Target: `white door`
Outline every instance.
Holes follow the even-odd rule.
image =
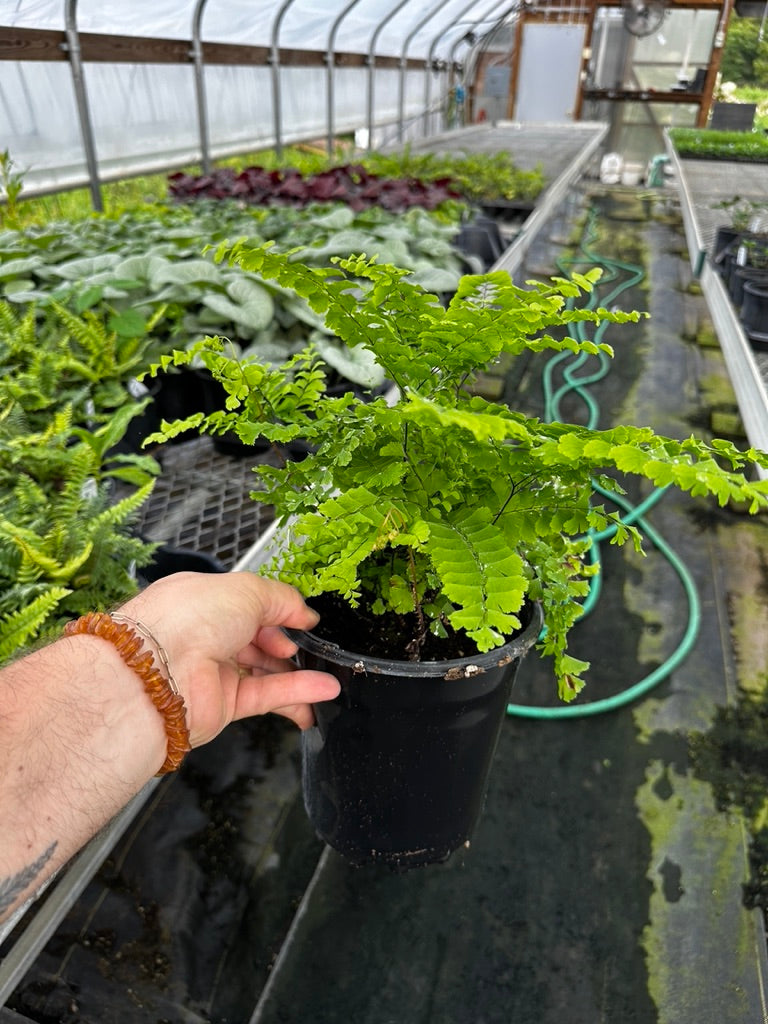
[[[539,24],[524,24],[514,114],[514,119],[521,122],[560,123],[572,120],[577,97],[582,54],[585,36],[585,26],[544,22]]]

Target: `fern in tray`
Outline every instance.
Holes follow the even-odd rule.
[[[90,610],[108,608],[132,595],[137,588],[131,566],[148,564],[155,547],[133,534],[132,527],[138,511],[152,490],[158,466],[147,456],[120,455],[111,453],[134,409],[122,409],[108,424],[91,432],[73,424],[71,406],[51,413],[47,427],[39,431],[32,430],[17,405],[0,403],[0,650],[0,664],[43,637],[66,619]],[[114,490],[117,485],[123,489],[122,497]]]
[[[415,613],[414,656],[427,633],[465,632],[483,652],[498,646],[519,627],[519,614],[526,600],[541,601],[547,627],[539,648],[552,656],[562,698],[571,699],[579,690],[586,664],[567,654],[567,637],[595,569],[585,561],[589,531],[615,527],[614,542],[640,544],[639,534],[614,511],[593,501],[593,478],[609,493],[622,493],[620,474],[638,474],[661,486],[670,482],[696,495],[714,494],[720,503],[745,499],[753,512],[768,505],[768,483],[750,481],[741,473],[753,463],[768,467],[768,456],[753,450],[742,453],[726,441],[668,440],[646,427],[623,426],[603,431],[542,421],[470,394],[466,384],[500,357],[547,350],[612,354],[609,346],[571,337],[563,329],[576,322],[637,322],[641,314],[572,308],[572,304],[592,289],[599,272],[518,288],[504,272],[465,277],[447,307],[407,280],[407,272],[360,257],[337,260],[335,268],[310,269],[270,250],[237,244],[216,254],[300,294],[343,342],[370,350],[393,385],[392,400],[326,396],[322,366],[311,348],[278,367],[230,358],[225,341],[209,337],[191,352],[175,352],[165,363],[201,359],[228,391],[226,410],[164,426],[164,437],[193,425],[214,434],[234,430],[248,443],[259,434],[280,443],[302,438],[314,449],[305,460],[261,468],[256,499],[274,505],[279,519],[291,528],[273,569],[307,596],[333,591],[378,613]]]

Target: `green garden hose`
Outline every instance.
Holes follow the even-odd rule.
[[[593,480],[593,489],[623,509],[622,521],[628,525],[635,525],[668,561],[681,581],[689,605],[688,622],[680,643],[661,665],[639,681],[613,696],[590,702],[549,707],[508,704],[507,715],[543,720],[585,717],[616,710],[645,695],[662,681],[687,657],[695,642],[701,619],[699,598],[693,579],[683,562],[645,518],[645,513],[661,499],[667,488],[657,488],[638,506],[633,507],[630,502],[604,490]],[[603,378],[609,371],[610,361],[604,353],[598,353],[596,369],[580,377],[576,374],[591,358],[584,352],[573,358],[569,352],[561,352],[550,359],[544,369],[542,379],[545,401],[545,419],[551,422],[559,419],[560,401],[565,394],[573,393],[581,399],[587,410],[587,427],[595,429],[599,418],[599,406],[587,387]],[[590,248],[596,237],[596,212],[592,209],[581,245],[582,258],[556,260],[558,269],[565,274],[569,265],[586,263],[603,267],[602,283],[619,282],[603,297],[602,305],[606,307],[615,302],[621,293],[640,282],[645,276],[641,267],[603,256]],[[600,562],[599,544],[615,534],[615,527],[588,534],[592,543],[589,554],[593,564]],[[595,607],[600,593],[600,573],[590,578],[590,590],[582,605],[582,617]],[[553,391],[553,374],[557,365],[569,357],[572,361],[563,372],[564,383]],[[572,325],[577,340],[584,340],[585,324]],[[594,340],[598,344],[608,323],[602,323],[597,329]],[[598,295],[593,291],[590,297],[590,308],[596,304]]]

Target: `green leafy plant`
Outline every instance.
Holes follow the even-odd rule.
[[[0,302],[0,657],[1,662],[44,636],[63,619],[93,608],[107,608],[131,595],[137,587],[131,567],[147,564],[155,548],[131,533],[136,513],[151,492],[158,466],[149,456],[118,451],[131,419],[147,404],[130,398],[126,380],[140,363],[141,339],[121,338],[93,315],[79,317],[55,304],[40,317],[33,306],[20,313],[8,303]]]
[[[731,226],[737,231],[743,232],[748,230],[753,217],[758,213],[766,211],[766,204],[761,202],[737,195],[714,204],[713,209],[723,209],[729,217]]]
[[[107,333],[104,356],[114,353],[115,369],[140,355],[144,366],[185,339],[190,343],[213,333],[225,335],[260,359],[279,361],[302,349],[309,327],[331,366],[360,383],[368,380],[370,359],[362,363],[326,331],[322,322],[300,299],[236,267],[219,266],[200,256],[205,243],[246,235],[255,244],[271,240],[281,249],[300,249],[293,258],[312,265],[327,265],[331,256],[363,250],[378,254],[382,261],[409,268],[424,287],[438,292],[453,292],[461,274],[462,263],[452,242],[458,220],[439,219],[418,208],[397,216],[377,208],[356,212],[340,204],[313,206],[308,212],[286,208],[243,210],[234,202],[200,200],[189,207],[141,209],[114,219],[95,217],[79,224],[63,223],[0,233],[0,292],[17,308],[34,301],[39,311],[68,309],[80,321],[78,329],[95,337],[101,323]]]
[[[0,195],[4,208],[0,207],[0,223],[12,228],[18,226],[20,222],[19,205],[19,199],[23,186],[23,175],[18,171],[14,169],[14,162],[10,155],[9,151],[6,149],[0,152]]]
[[[233,359],[220,339],[209,338],[194,350],[228,392],[227,410],[164,426],[163,437],[192,426],[214,433],[233,430],[247,443],[261,434],[278,443],[302,438],[316,449],[306,459],[277,468],[263,465],[254,499],[274,505],[280,522],[291,530],[271,570],[310,596],[330,591],[377,614],[412,614],[416,625],[410,648],[414,657],[428,635],[466,634],[482,652],[498,646],[520,626],[519,614],[527,600],[542,602],[547,627],[539,648],[553,657],[561,697],[570,700],[579,690],[586,664],[567,654],[568,637],[595,568],[585,563],[590,531],[614,527],[614,542],[641,545],[638,533],[609,508],[593,502],[593,479],[607,494],[622,494],[621,473],[640,475],[660,486],[673,484],[696,495],[714,494],[721,503],[745,499],[753,512],[768,505],[768,483],[750,483],[740,471],[754,461],[768,467],[768,456],[751,450],[743,454],[728,442],[662,438],[647,427],[623,426],[603,431],[545,422],[471,394],[466,385],[498,358],[548,350],[612,354],[608,345],[561,335],[571,324],[638,321],[640,314],[570,307],[594,286],[599,271],[517,288],[504,271],[464,277],[447,307],[408,280],[405,271],[360,257],[337,260],[335,268],[307,268],[267,248],[238,243],[217,253],[297,292],[346,344],[370,350],[394,386],[395,401],[326,396],[322,366],[310,348],[279,367]],[[184,364],[193,356],[177,351],[167,360]]]
[[[468,201],[500,199],[529,201],[533,199],[543,190],[545,179],[541,166],[527,171],[518,166],[509,152],[501,151],[490,153],[415,153],[407,146],[403,151],[390,154],[371,154],[362,162],[375,173],[396,176],[409,176],[427,181],[449,179]]]
[[[679,154],[684,157],[694,157],[706,159],[718,159],[731,161],[764,162],[768,159],[768,139],[761,133],[753,131],[723,131],[708,129],[686,128],[671,128],[669,132],[669,137]]]
[[[41,312],[31,305],[23,309],[0,300],[0,401],[16,403],[24,411],[28,428],[44,427],[52,410],[70,406],[76,425],[90,425],[110,419],[116,411],[129,407],[133,416],[142,410],[131,399],[129,388],[137,373],[145,369],[151,359],[151,333],[155,324],[164,315],[162,307],[148,320],[138,317],[111,317],[108,323],[88,310],[80,317],[54,301]]]
[[[3,505],[0,514],[0,663],[17,654],[24,646],[42,638],[65,619],[93,609],[107,609],[136,592],[133,566],[148,565],[155,547],[133,534],[132,527],[139,509],[151,492],[157,467],[149,457],[111,455],[134,409],[127,407],[97,430],[89,431],[73,423],[71,406],[50,413],[45,429],[30,430],[23,411],[16,402],[0,405],[0,490]],[[118,480],[124,487],[123,497],[117,498],[113,487]]]
[[[746,260],[746,265],[758,270],[768,270],[768,238],[765,234],[743,235],[741,243],[744,249]]]

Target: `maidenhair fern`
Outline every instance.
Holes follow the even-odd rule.
[[[181,364],[200,358],[227,390],[226,410],[167,427],[166,437],[191,424],[215,433],[233,430],[246,442],[259,435],[280,442],[300,436],[315,449],[305,460],[260,468],[261,486],[253,497],[275,506],[280,522],[291,525],[289,537],[272,570],[310,596],[330,590],[380,613],[410,611],[436,635],[462,630],[483,652],[498,646],[520,626],[519,615],[527,599],[542,602],[547,628],[539,646],[553,658],[561,696],[568,700],[578,692],[586,665],[567,653],[567,638],[595,567],[589,564],[587,531],[616,527],[613,542],[640,545],[640,535],[613,510],[593,502],[593,478],[608,493],[622,494],[621,477],[627,473],[717,499],[746,501],[752,513],[768,505],[768,482],[751,482],[743,473],[755,463],[768,468],[768,455],[751,449],[743,453],[727,442],[663,438],[646,427],[623,426],[604,431],[542,421],[471,395],[466,384],[500,357],[547,350],[613,354],[609,345],[571,338],[562,328],[576,322],[631,324],[641,315],[570,307],[597,282],[599,271],[518,288],[504,272],[464,277],[447,307],[407,280],[408,272],[361,257],[336,260],[333,268],[310,269],[266,247],[250,249],[244,243],[220,248],[216,254],[301,295],[337,337],[371,352],[394,387],[395,401],[323,394],[321,364],[311,349],[280,366],[237,361],[221,339],[211,338],[170,359]]]

